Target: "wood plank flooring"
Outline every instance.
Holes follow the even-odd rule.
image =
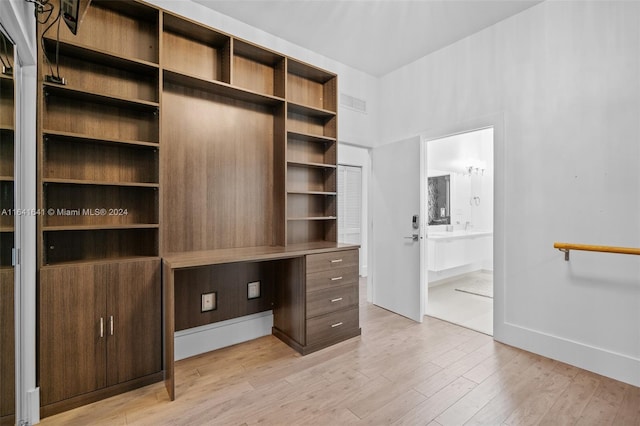
[[[42,425],[382,425],[386,424],[443,426],[452,425],[640,425],[640,389],[555,361],[494,342],[489,336],[431,318],[420,325],[360,300],[362,336],[310,355],[302,357],[277,339],[270,336],[180,361],[176,365],[177,399],[170,403],[162,382],[42,420]]]

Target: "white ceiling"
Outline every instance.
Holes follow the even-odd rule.
[[[309,0],[193,0],[196,2],[243,22],[374,76],[381,76],[426,55],[442,48],[535,5],[543,0]]]

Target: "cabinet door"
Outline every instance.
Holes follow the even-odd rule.
[[[106,359],[106,329],[105,306],[106,302],[105,287],[101,278],[96,279],[96,267],[91,265],[57,267],[42,269],[40,273],[40,309],[39,313],[40,335],[39,357],[40,375],[41,403],[46,405],[105,387]]]
[[[14,362],[15,344],[14,309],[14,275],[13,268],[8,268],[4,269],[0,269],[0,417],[8,416],[14,413],[15,401],[15,366]]]
[[[160,260],[149,260],[137,262],[126,262],[102,266],[108,290],[107,317],[107,364],[108,385],[113,385],[161,371],[162,367],[162,339]]]

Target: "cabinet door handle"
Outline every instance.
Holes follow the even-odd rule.
[[[332,304],[334,302],[338,302],[343,300],[343,298],[341,297],[337,298],[331,300]]]
[[[332,263],[340,263],[344,260],[342,259],[335,259],[330,261]]]
[[[104,318],[102,317],[100,317],[100,338],[103,338],[104,336]]]
[[[110,335],[113,336],[114,334],[114,320],[113,316],[110,316]]]
[[[338,281],[344,279],[342,278],[344,277],[341,276],[337,277],[331,278],[331,281]]]
[[[339,323],[332,324],[331,327],[333,328],[338,327],[344,324],[342,323],[344,322],[337,322]]]

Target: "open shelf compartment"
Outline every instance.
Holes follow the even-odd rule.
[[[169,13],[163,12],[163,56],[163,67],[204,79],[230,83],[231,75],[231,37],[204,26]]]
[[[337,112],[336,94],[337,84],[337,77],[336,75],[304,63],[290,59],[288,59],[287,88],[287,100],[291,102],[322,110]]]
[[[284,98],[285,94],[285,60],[283,56],[241,40],[233,39],[233,61],[232,84],[259,93]]]
[[[82,230],[44,231],[44,238],[43,257],[45,265],[90,261],[95,261],[108,259],[115,260],[135,257],[158,256],[158,229],[107,229],[105,230]]]
[[[76,36],[64,25],[60,25],[60,37],[62,41],[78,44],[104,52],[111,52],[115,55],[155,63],[159,63],[159,44],[158,33],[159,11],[140,2],[126,1],[93,0],[90,9],[85,15]],[[46,51],[51,59],[54,55],[54,51]]]
[[[65,87],[89,93],[94,93],[135,102],[146,102],[157,103],[159,99],[158,82],[159,70],[158,65],[119,57],[107,52],[98,52],[71,42],[60,42],[59,75],[65,79],[66,83]],[[45,37],[45,46],[48,51],[54,51],[56,41]],[[41,79],[51,72],[48,67],[42,67]]]
[[[128,183],[132,184],[141,183],[159,183],[158,156],[158,148],[79,139],[55,135],[46,135],[44,142],[44,166],[43,179],[61,179]]]

